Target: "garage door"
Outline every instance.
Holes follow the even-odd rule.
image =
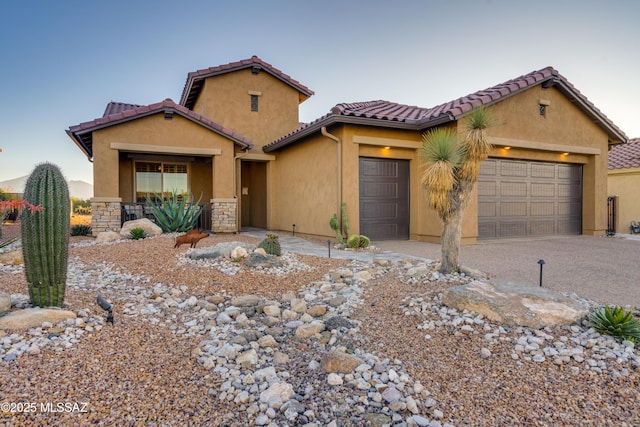
[[[582,187],[582,170],[580,165],[550,163],[510,160],[487,159],[481,165],[478,187],[478,239],[495,239],[563,235],[581,235]]]
[[[360,220],[360,233],[367,236],[372,240],[392,240],[409,238],[409,161],[405,160],[365,158],[360,158],[359,169],[359,184],[360,200],[359,204]]]

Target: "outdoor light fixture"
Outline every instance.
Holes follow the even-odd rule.
[[[565,156],[567,156],[571,153],[567,152],[561,153]]]
[[[512,148],[510,146],[506,146],[502,148],[505,150],[509,150]]]
[[[543,270],[543,266],[545,263],[545,261],[541,259],[537,262],[540,266],[540,273],[539,286],[542,287],[542,280]]]
[[[99,294],[98,294],[96,302],[103,310],[108,312],[108,314],[106,320],[107,323],[111,323],[113,326],[114,322],[112,310],[112,305],[105,299]]]
[[[328,250],[328,258],[331,258],[331,240],[327,240]]]
[[[292,224],[292,235],[295,236],[295,230],[296,224]]]

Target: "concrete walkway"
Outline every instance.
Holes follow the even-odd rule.
[[[563,292],[575,292],[578,296],[602,303],[640,307],[640,240],[639,236],[619,235],[614,238],[579,236],[523,240],[490,241],[461,247],[460,263],[465,266],[483,271],[491,277],[539,286],[540,277],[539,259],[544,260],[542,283],[544,287]],[[368,262],[376,258],[384,258],[398,261],[409,258],[440,259],[441,249],[439,244],[411,241],[382,241],[373,243],[381,252],[356,252],[331,249],[331,258],[354,259]],[[293,252],[322,257],[328,257],[328,248],[301,238],[278,232],[282,248]],[[266,230],[253,230],[241,233],[258,238],[265,238]]]

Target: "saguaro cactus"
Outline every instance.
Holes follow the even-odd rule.
[[[62,306],[64,299],[67,271],[69,239],[70,233],[70,198],[67,184],[60,170],[56,165],[49,163],[38,164],[27,180],[24,192],[24,198],[34,205],[41,207],[38,211],[24,209],[21,220],[22,243],[25,271],[31,302],[36,306],[44,307],[49,306]]]

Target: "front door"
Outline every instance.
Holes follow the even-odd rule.
[[[241,227],[254,227],[266,229],[267,225],[267,196],[266,192],[267,188],[266,181],[266,162],[248,161],[241,162]]]

